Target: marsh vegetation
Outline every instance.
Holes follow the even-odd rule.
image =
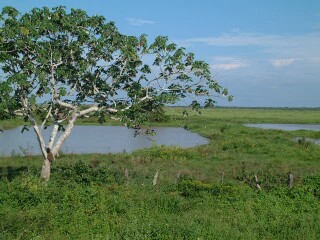
[[[0,157],[0,164],[0,238],[5,239],[320,239],[320,147],[310,142],[293,142],[293,138],[300,137],[320,139],[320,132],[268,130],[244,127],[244,123],[320,123],[320,110],[260,109],[218,109],[203,110],[201,114],[190,114],[186,118],[182,116],[182,108],[166,108],[168,120],[154,125],[183,127],[210,139],[209,144],[187,149],[159,146],[130,153],[112,154],[87,154],[75,155],[61,154],[53,164],[51,181],[44,185],[39,178],[42,161],[41,156],[13,157]],[[293,174],[293,186],[289,188],[289,174]],[[78,124],[91,124],[90,120],[86,119]],[[1,125],[9,127],[7,123]],[[261,189],[256,188],[258,183]]]

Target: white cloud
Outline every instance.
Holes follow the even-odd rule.
[[[235,101],[231,104],[238,106],[316,106],[319,102],[319,96],[316,91],[319,87],[320,51],[319,43],[320,35],[320,30],[312,33],[288,34],[243,33],[237,30],[233,30],[228,33],[205,37],[188,39],[179,43],[179,45],[187,45],[194,49],[200,48],[208,56],[213,56],[217,53],[223,56],[228,55],[230,57],[217,57],[209,59],[212,72],[218,76],[219,82],[230,90],[231,94],[235,96]],[[248,93],[254,93],[257,95],[248,97]],[[291,90],[282,92],[286,88]]]
[[[195,38],[185,40],[181,42],[181,45],[205,44],[209,46],[218,47],[257,47],[265,53],[273,55],[273,58],[302,58],[319,57],[320,55],[319,41],[320,37],[320,32],[311,33],[296,35],[265,34],[259,33],[245,33],[238,31],[231,31],[233,32],[221,34],[217,36],[213,37]]]
[[[231,33],[225,34],[215,37],[195,38],[186,40],[187,42],[192,43],[204,43],[211,46],[261,46],[273,44],[279,41],[281,41],[281,36],[277,35],[264,35],[252,33],[250,33],[233,32]]]
[[[288,66],[294,63],[297,59],[293,58],[288,58],[286,59],[274,59],[270,60],[270,62],[274,67],[279,68],[283,67]]]
[[[315,63],[320,64],[320,56],[316,57],[314,57],[309,60],[313,61]]]
[[[212,68],[218,70],[231,70],[236,69],[242,67],[242,65],[238,63],[219,63],[221,64],[216,64],[212,65]]]
[[[127,18],[128,23],[133,26],[139,26],[147,24],[155,24],[155,22],[151,20],[140,19],[134,18]]]
[[[213,63],[210,67],[214,70],[233,70],[249,66],[249,65],[246,60],[240,58],[234,57],[217,57],[213,58]]]

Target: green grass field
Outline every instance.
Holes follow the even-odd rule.
[[[320,111],[316,109],[228,109],[222,108],[203,110],[201,115],[191,112],[187,118],[182,117],[182,108],[167,108],[168,121],[155,124],[159,126],[176,126],[183,127],[207,137],[211,142],[207,145],[186,149],[159,146],[124,154],[105,154],[62,155],[54,162],[52,177],[48,184],[43,184],[39,179],[42,161],[40,156],[14,157],[0,157],[0,239],[320,239],[320,146],[306,142],[295,143],[292,138],[301,137],[320,139],[320,132],[302,131],[287,132],[276,130],[266,130],[243,127],[243,123],[320,123]],[[1,122],[0,127],[9,128],[22,124],[19,120],[12,122]],[[294,176],[293,189],[288,188],[288,177],[290,173]],[[84,119],[77,124],[93,124],[92,120]],[[156,171],[158,175],[155,187],[153,184]],[[261,190],[256,187],[255,174]]]

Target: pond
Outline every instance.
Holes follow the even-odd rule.
[[[63,145],[61,151],[65,153],[108,153],[131,152],[135,150],[151,147],[153,145],[179,146],[185,148],[192,147],[208,143],[207,139],[197,134],[188,131],[182,128],[165,127],[161,128],[153,128],[156,134],[152,136],[152,135],[145,135],[143,130],[141,134],[135,136],[135,130],[124,127],[116,126],[75,126],[69,137]],[[27,155],[40,154],[38,143],[33,129],[21,133],[22,127],[14,129],[0,132],[0,155]],[[47,141],[51,132],[50,130],[44,130],[45,141]]]
[[[289,131],[304,130],[316,131],[320,131],[320,124],[244,124],[244,126],[251,127],[266,129],[272,129]]]
[[[314,131],[320,131],[320,124],[244,124],[244,126],[257,128],[266,129],[271,129],[289,131],[305,130]],[[303,140],[305,140],[309,142],[314,142],[312,143],[320,144],[320,139],[315,139],[307,138]],[[302,138],[296,138],[293,140],[298,141]]]

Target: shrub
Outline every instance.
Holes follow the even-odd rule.
[[[199,196],[203,193],[205,192],[209,192],[212,190],[212,186],[209,184],[201,182],[201,181],[189,179],[183,179],[178,182],[178,191],[180,191],[182,196],[187,197],[192,197]]]
[[[74,166],[66,168],[59,168],[53,169],[56,171],[57,179],[63,179],[75,182],[84,185],[88,186],[94,183],[96,184],[117,183],[123,183],[125,180],[123,175],[121,172],[109,170],[106,166],[92,166],[88,165],[82,161],[78,161]]]
[[[304,184],[307,189],[313,193],[313,195],[319,199],[320,199],[320,173],[317,174],[305,177],[304,180]]]

